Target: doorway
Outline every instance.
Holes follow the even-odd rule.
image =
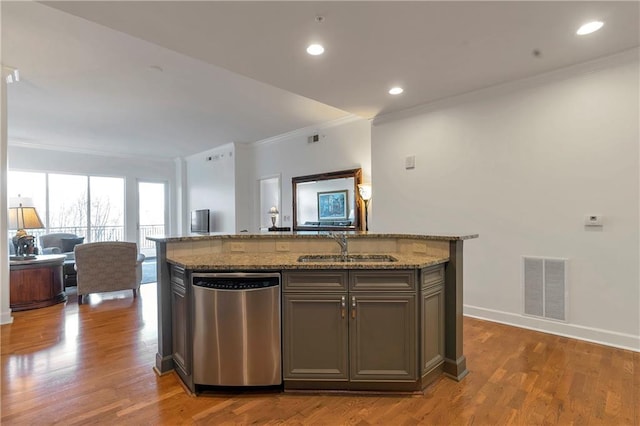
[[[275,207],[278,212],[275,216],[276,221],[274,226],[283,226],[280,220],[279,221],[282,208],[280,199],[281,195],[280,188],[280,176],[278,175],[259,179],[259,203],[258,222],[260,231],[264,231],[271,227],[272,223],[270,210]]]

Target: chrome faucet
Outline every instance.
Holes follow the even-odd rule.
[[[332,233],[330,234],[333,239],[340,245],[341,251],[341,256],[343,260],[347,260],[346,259],[348,255],[348,241],[346,235],[347,234],[343,232],[341,233]]]

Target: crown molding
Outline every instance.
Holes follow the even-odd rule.
[[[74,147],[64,146],[54,146],[47,144],[37,142],[27,141],[15,138],[9,138],[8,145],[9,148],[13,147],[61,152],[97,156],[117,158],[135,159],[139,160],[142,155],[145,160],[158,161],[173,161],[173,158],[160,157],[156,157],[145,154],[140,154],[124,153]]]
[[[365,120],[365,119],[354,114],[350,114],[343,117],[317,125],[305,127],[275,136],[250,143],[249,145],[258,146],[267,145],[291,138],[302,136],[307,136],[311,133],[315,133],[323,129],[331,128],[361,120]]]
[[[441,109],[489,97],[501,95],[551,82],[564,80],[580,75],[596,72],[617,65],[621,65],[638,61],[640,54],[640,48],[633,48],[621,52],[585,62],[546,72],[532,76],[471,91],[452,96],[439,99],[407,109],[396,111],[374,117],[372,124],[373,126],[393,121],[409,118]]]

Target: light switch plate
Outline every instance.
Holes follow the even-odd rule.
[[[602,226],[603,224],[603,219],[602,215],[595,214],[585,215],[585,226]]]
[[[414,169],[415,167],[415,155],[410,155],[412,156],[407,156],[405,159],[405,169]]]

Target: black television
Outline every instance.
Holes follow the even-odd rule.
[[[210,217],[209,209],[200,209],[198,210],[193,210],[191,213],[191,233],[210,233]]]

